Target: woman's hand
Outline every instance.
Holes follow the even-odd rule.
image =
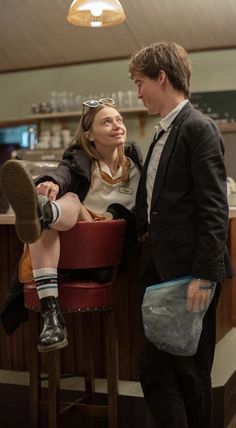
[[[56,200],[56,198],[59,192],[59,186],[53,182],[51,181],[46,181],[41,183],[36,186],[37,193],[40,195],[46,195],[51,201]]]
[[[211,300],[212,295],[212,291],[213,285],[212,281],[200,279],[194,279],[192,280],[191,280],[188,286],[187,295],[187,310],[193,312],[200,312],[204,310],[208,307]]]

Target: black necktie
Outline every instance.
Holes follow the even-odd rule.
[[[153,141],[150,146],[149,149],[145,162],[145,165],[148,165],[150,159],[154,148],[157,142],[161,137],[163,135],[165,131],[162,129],[156,136],[155,134]]]
[[[161,137],[165,131],[161,130],[157,135],[155,134],[153,141],[150,146],[147,154],[142,172],[141,176],[137,193],[136,204],[136,213],[138,221],[140,225],[140,233],[142,233],[146,231],[146,226],[148,221],[147,218],[147,203],[146,201],[147,199],[146,182],[148,165],[154,148],[157,142]],[[142,227],[144,228],[142,232]]]

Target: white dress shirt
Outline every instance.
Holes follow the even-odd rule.
[[[164,146],[171,130],[172,125],[173,121],[188,101],[187,98],[180,103],[165,117],[157,124],[156,129],[156,138],[158,138],[158,134],[163,130],[165,131],[157,142],[153,150],[149,163],[147,171],[146,187],[147,191],[147,202],[148,220],[150,223],[150,213],[152,196],[154,183],[159,163]]]

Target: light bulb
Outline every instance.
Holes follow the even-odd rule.
[[[93,7],[92,5],[91,11],[90,9],[92,15],[96,17],[101,16],[103,12],[103,8],[102,10],[101,6],[97,5],[97,7],[95,4]]]
[[[92,21],[91,23],[91,27],[101,27],[102,25],[102,23],[97,21]]]

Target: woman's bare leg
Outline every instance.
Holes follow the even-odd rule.
[[[43,325],[42,331],[39,338],[38,348],[40,352],[45,352],[61,348],[67,345],[67,336],[64,321],[57,303],[58,291],[58,287],[57,270],[60,253],[60,246],[59,231],[65,231],[71,229],[76,223],[78,219],[85,221],[92,221],[92,217],[81,203],[77,195],[73,193],[67,193],[61,198],[55,201],[59,210],[59,217],[57,221],[49,225],[50,229],[44,229],[39,239],[35,242],[29,245],[34,279],[41,304]]]
[[[67,345],[67,338],[64,321],[61,315],[56,298],[58,293],[57,269],[60,251],[60,244],[58,232],[71,229],[79,218],[90,221],[91,217],[82,206],[76,194],[68,193],[58,200],[50,202],[44,194],[38,195],[37,190],[33,181],[30,173],[24,163],[13,160],[6,162],[2,171],[3,187],[9,201],[15,213],[16,217],[15,223],[17,235],[20,241],[29,245],[33,268],[33,274],[39,298],[41,302],[41,312],[43,324],[43,329],[40,335],[38,349],[43,352],[61,348]]]
[[[73,193],[68,193],[56,201],[60,209],[61,214],[59,220],[55,223],[50,223],[50,229],[44,229],[39,239],[34,243],[29,245],[32,264],[33,269],[37,269],[47,267],[52,267],[54,268],[58,266],[60,251],[60,244],[58,231],[65,231],[71,229],[75,225],[78,220],[85,221],[93,221],[92,217],[80,201],[77,195]]]
[[[50,229],[61,231],[69,230],[75,225],[78,220],[85,221],[93,221],[92,217],[80,201],[77,195],[73,193],[69,192],[63,196],[59,199],[54,202],[59,206],[60,216],[58,221],[50,224]]]

